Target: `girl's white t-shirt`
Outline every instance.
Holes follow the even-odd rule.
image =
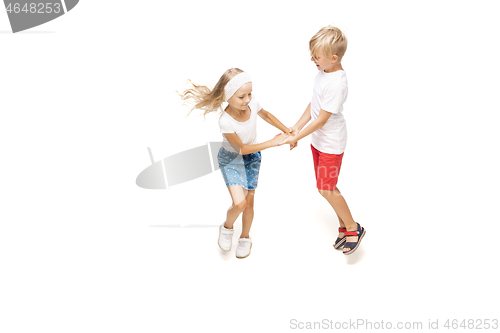
[[[348,88],[346,74],[342,69],[331,73],[319,72],[315,79],[310,111],[312,121],[318,118],[321,109],[330,113],[331,115],[325,125],[311,134],[311,144],[318,150],[325,153],[334,154],[342,154],[346,148],[347,136],[346,124],[342,113],[343,109],[343,105],[347,98]]]
[[[224,111],[219,119],[219,125],[221,133],[236,133],[239,138],[244,145],[250,145],[257,144],[257,133],[256,129],[257,119],[257,114],[262,108],[256,99],[252,95],[252,99],[249,104],[250,112],[250,117],[247,121],[243,122],[237,121]],[[222,147],[231,152],[236,152],[231,145],[223,134],[223,140]]]

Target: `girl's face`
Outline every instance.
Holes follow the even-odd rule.
[[[252,98],[252,82],[248,82],[238,89],[234,94],[228,101],[229,105],[233,108],[238,110],[245,111]]]

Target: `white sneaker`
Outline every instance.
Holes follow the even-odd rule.
[[[252,245],[252,241],[251,238],[239,238],[238,243],[238,245],[236,251],[236,257],[239,258],[245,258],[249,256],[250,254],[251,249]]]
[[[224,227],[224,223],[220,226],[219,231],[219,235],[218,244],[221,249],[225,251],[230,251],[232,246],[232,238],[234,231],[234,229],[228,229]]]

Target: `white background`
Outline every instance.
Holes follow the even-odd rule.
[[[422,321],[425,329],[430,318],[442,326],[447,319],[499,319],[498,233],[499,137],[497,128],[499,107],[498,20],[495,1],[331,1],[285,2],[261,1],[84,1],[55,21],[12,35],[6,12],[0,10],[0,140],[1,144],[0,273],[0,332],[198,332],[216,328],[218,332],[294,332],[291,322],[368,320],[374,322]],[[204,119],[195,113],[188,117],[176,92],[188,79],[213,85],[227,68],[240,67],[252,76],[255,94],[263,106],[289,127],[296,122],[309,102],[316,69],[310,60],[307,41],[325,24],[338,24],[348,33],[349,45],[343,63],[349,82],[349,97],[343,109],[350,135],[338,184],[355,217],[368,231],[358,252],[348,257],[332,248],[338,222],[332,210],[316,191],[308,137],[291,153],[285,146],[265,151],[256,198],[252,255],[241,261],[217,247],[217,225],[223,222],[230,199],[219,172],[166,190],[145,190],[135,185],[136,176],[151,163],[147,147],[151,147],[156,160],[219,138],[215,114]],[[278,133],[276,129],[259,120],[259,140],[264,141]],[[234,242],[242,225],[238,220]]]

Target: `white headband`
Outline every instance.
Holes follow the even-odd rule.
[[[249,82],[251,82],[251,78],[250,77],[246,72],[242,72],[235,76],[229,81],[225,87],[225,100],[223,101],[227,102],[241,86]]]

